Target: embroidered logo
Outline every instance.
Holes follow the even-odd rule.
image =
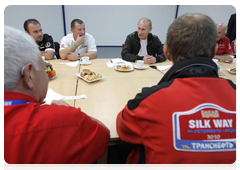
[[[61,44],[62,49],[64,46],[64,44]]]
[[[45,45],[45,47],[50,47],[51,45],[50,41],[49,43],[48,41]]]
[[[176,150],[187,151],[203,152],[220,151],[231,151],[236,150],[236,111],[230,111],[223,108],[217,105],[209,103],[205,103],[196,107],[191,110],[183,112],[175,112],[172,117],[173,125],[173,133],[174,147]]]

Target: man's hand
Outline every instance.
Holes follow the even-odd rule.
[[[78,54],[72,52],[68,52],[67,59],[70,61],[74,61],[78,60],[78,56],[77,58]]]
[[[233,59],[233,58],[228,55],[221,55],[219,59],[221,61],[229,63],[232,63]]]
[[[41,55],[45,57],[46,60],[50,60],[53,59],[55,53],[56,52],[52,51],[48,50],[50,51],[41,51]]]
[[[152,56],[148,55],[143,58],[145,64],[151,64],[156,63],[156,58],[151,55]]]
[[[71,106],[69,104],[62,100],[53,100],[50,105],[60,105]]]
[[[85,43],[84,42],[85,35],[79,36],[81,35],[78,35],[75,42],[76,45],[79,46]]]

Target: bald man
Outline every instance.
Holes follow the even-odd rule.
[[[217,37],[218,49],[214,58],[219,60],[220,61],[231,63],[233,60],[233,58],[231,56],[233,55],[233,51],[230,44],[230,40],[227,36],[226,38],[227,30],[227,26],[225,24],[221,23],[222,24],[217,24]]]

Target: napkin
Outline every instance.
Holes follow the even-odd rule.
[[[73,67],[77,67],[79,63],[79,61],[74,61],[76,62],[71,62],[59,63],[61,64],[65,64]]]
[[[120,59],[122,58],[114,58],[116,59],[111,59],[110,62],[112,61],[112,63],[116,64],[125,63],[127,61]]]
[[[236,63],[236,57],[235,59],[233,55],[228,55],[233,59],[232,63]]]
[[[47,92],[47,94],[44,100],[45,102],[45,104],[51,104],[52,100],[64,100],[77,99],[86,98],[86,95],[74,96],[64,96],[60,94],[57,93],[50,88],[49,88]]]
[[[168,65],[164,66],[157,66],[158,69],[162,71],[171,67],[173,65]]]

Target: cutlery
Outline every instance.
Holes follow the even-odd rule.
[[[150,67],[159,71],[163,74],[164,74],[162,71],[157,68],[158,67],[154,65],[150,65]]]

